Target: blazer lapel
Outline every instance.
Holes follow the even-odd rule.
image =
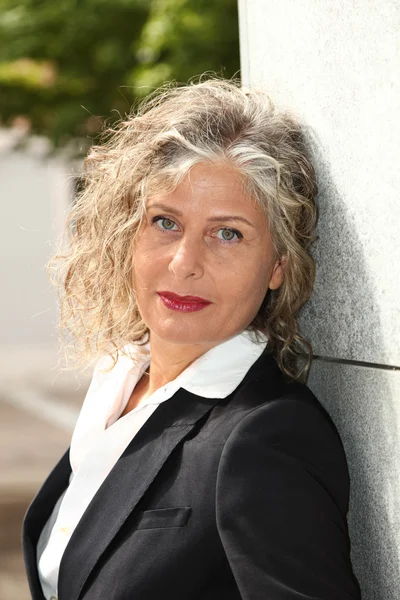
[[[62,600],[77,600],[88,577],[103,553],[134,509],[176,446],[189,434],[200,419],[208,414],[220,399],[200,397],[180,387],[173,397],[159,405],[130,443],[105,480],[92,500],[73,533],[61,560],[58,585],[58,597]]]

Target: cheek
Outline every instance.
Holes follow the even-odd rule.
[[[133,259],[133,276],[138,283],[148,281],[152,279],[157,271],[157,268],[160,262],[160,258],[159,254],[152,252],[151,249],[145,247],[143,244],[137,246],[136,253],[136,258]]]
[[[267,263],[254,261],[244,269],[236,269],[236,272],[232,271],[232,280],[235,286],[238,290],[239,295],[245,296],[249,294],[250,291],[253,296],[260,295],[264,295],[267,289],[271,273],[271,269]]]

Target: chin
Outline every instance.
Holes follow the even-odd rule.
[[[149,326],[150,331],[150,335],[154,335],[165,342],[180,344],[199,344],[209,342],[204,326],[192,327],[188,326],[188,324],[182,323],[180,327],[175,323],[172,322],[169,324],[164,323],[162,326],[158,325],[154,327]]]

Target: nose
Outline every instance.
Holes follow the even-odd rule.
[[[188,277],[201,278],[204,272],[202,251],[201,247],[201,243],[193,238],[186,237],[181,239],[175,246],[174,244],[173,254],[169,264],[169,270],[173,272],[177,278],[185,279]]]

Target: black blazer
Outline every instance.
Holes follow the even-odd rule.
[[[160,405],[130,443],[92,500],[70,539],[60,564],[58,600],[356,600],[360,598],[359,586],[352,569],[346,516],[349,496],[349,478],[346,460],[339,434],[327,412],[304,384],[286,382],[274,359],[264,351],[235,390],[225,399],[203,398],[180,388],[173,397]],[[57,500],[68,484],[71,469],[68,450],[50,474],[28,509],[23,526],[24,559],[33,600],[43,600],[36,565],[36,547],[39,535]]]

